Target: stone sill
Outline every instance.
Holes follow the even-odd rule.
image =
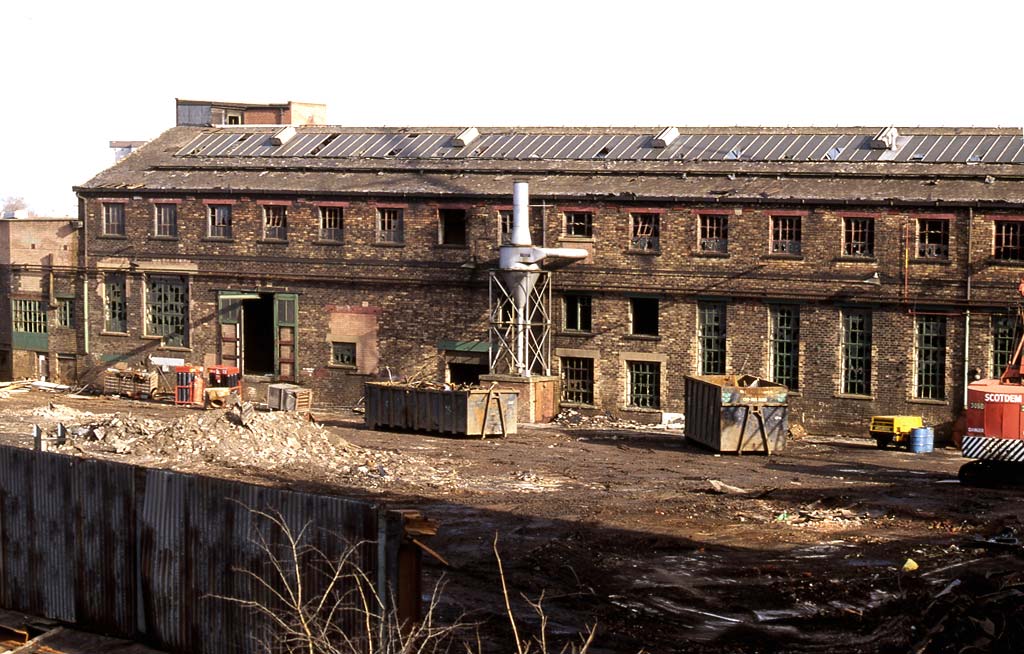
[[[936,406],[944,406],[948,405],[948,400],[940,399],[913,398],[908,400],[908,403],[915,404],[929,405]]]
[[[832,396],[837,399],[842,399],[862,401],[875,401],[876,398],[872,395],[860,395],[848,394],[836,393]]]

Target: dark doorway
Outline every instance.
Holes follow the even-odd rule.
[[[272,294],[260,294],[260,299],[250,299],[242,301],[243,343],[243,355],[244,367],[243,374],[258,375],[270,375],[275,373],[274,364],[274,299]]]
[[[468,384],[479,385],[481,375],[486,375],[489,371],[489,367],[485,365],[449,362],[449,375],[450,383],[455,384]]]

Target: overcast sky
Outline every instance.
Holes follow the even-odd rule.
[[[5,144],[0,162],[0,197],[21,196],[41,215],[71,215],[77,210],[72,188],[113,163],[109,140],[149,140],[174,124],[174,98],[253,102],[326,102],[329,122],[353,126],[613,125],[1020,126],[1024,123],[1021,29],[1024,25],[1024,2],[815,1],[599,2],[534,1],[328,2],[162,2],[3,0],[0,10],[4,38],[0,70],[6,87],[0,106]]]

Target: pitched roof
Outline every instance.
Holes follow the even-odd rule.
[[[78,188],[82,192],[109,190],[279,193],[506,196],[513,177],[533,182],[533,194],[573,197],[619,197],[655,199],[927,203],[1024,202],[1024,138],[1019,130],[995,128],[901,128],[882,143],[877,128],[477,128],[355,128],[331,126],[241,127],[175,127]]]

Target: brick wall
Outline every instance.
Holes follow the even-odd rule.
[[[697,373],[697,302],[710,299],[726,305],[726,371],[770,375],[769,303],[796,304],[800,314],[800,389],[793,396],[792,415],[818,430],[846,429],[877,413],[923,413],[931,424],[947,423],[960,408],[964,367],[964,308],[973,311],[968,366],[988,371],[991,345],[989,315],[1015,302],[1020,265],[992,261],[993,214],[969,215],[966,210],[939,212],[949,223],[949,260],[920,260],[916,257],[917,219],[938,213],[885,207],[858,208],[855,215],[874,219],[874,256],[850,258],[842,250],[845,208],[736,206],[592,202],[583,207],[594,212],[593,239],[565,238],[562,232],[562,208],[581,209],[583,202],[554,204],[535,194],[534,226],[546,244],[588,248],[590,258],[554,273],[556,349],[595,353],[595,408],[647,419],[652,416],[625,408],[628,360],[661,361],[661,409],[683,411],[683,375]],[[487,270],[497,262],[499,202],[456,198],[468,219],[466,246],[438,245],[438,209],[453,204],[432,199],[336,198],[179,195],[179,238],[154,239],[152,199],[126,195],[127,235],[123,238],[99,237],[102,199],[87,200],[92,360],[121,354],[136,359],[164,350],[158,340],[144,338],[144,276],[170,270],[190,277],[191,346],[181,355],[198,364],[220,355],[215,305],[218,290],[299,294],[299,382],[317,388],[318,402],[344,404],[359,400],[362,379],[378,374],[440,376],[438,341],[486,339]],[[914,310],[946,313],[947,317],[945,401],[914,401]],[[864,398],[840,396],[840,317],[843,306],[870,310],[873,316],[872,393]],[[376,364],[350,369],[331,365],[330,335],[346,333],[344,313],[355,307],[376,317]],[[102,335],[102,299],[95,267],[125,270],[129,280],[129,336]],[[800,217],[802,248],[799,256],[770,254],[771,216],[779,212]],[[659,211],[661,249],[650,254],[630,251],[631,211]],[[593,330],[586,335],[564,331],[560,296],[568,291],[593,297]],[[629,298],[637,294],[659,300],[659,335],[652,337],[630,335]],[[718,211],[728,219],[728,253],[699,251],[700,210]],[[377,244],[377,210],[387,205],[404,211],[404,245]],[[318,206],[328,202],[344,205],[344,243],[320,242]],[[209,202],[232,200],[233,240],[207,238]],[[263,203],[283,202],[287,212],[287,241],[263,239]],[[971,271],[971,299],[967,302],[967,270]]]

